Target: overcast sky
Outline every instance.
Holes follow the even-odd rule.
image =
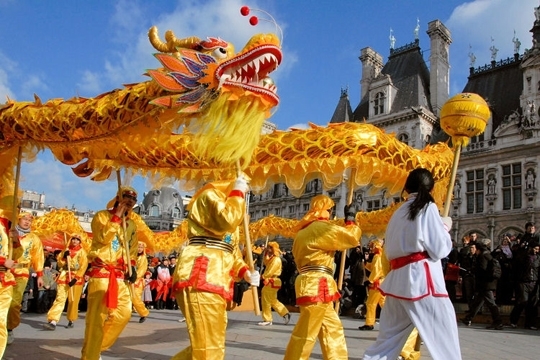
[[[534,7],[539,5],[538,0],[478,0],[472,1],[394,0],[376,1],[360,0],[273,0],[259,1],[177,0],[71,1],[67,0],[47,1],[0,0],[0,99],[8,97],[17,101],[33,101],[35,93],[44,101],[51,98],[92,97],[129,83],[147,80],[142,75],[146,69],[159,67],[147,38],[148,28],[157,25],[161,36],[171,28],[179,38],[196,35],[200,37],[215,36],[233,43],[238,51],[254,33],[279,31],[266,15],[259,13],[260,23],[255,28],[238,12],[242,5],[263,9],[272,15],[283,34],[283,63],[273,77],[276,83],[281,102],[271,119],[281,130],[311,122],[324,126],[329,122],[340,97],[341,89],[347,89],[353,110],[360,101],[360,48],[371,47],[387,61],[390,47],[390,29],[396,39],[395,48],[414,41],[414,28],[419,24],[420,46],[427,62],[429,55],[429,39],[426,33],[428,22],[438,19],[451,31],[452,43],[450,47],[450,96],[461,92],[467,81],[470,51],[476,56],[476,67],[491,62],[490,46],[498,48],[497,61],[514,55],[513,37],[518,38],[521,43],[520,53],[532,46],[531,30],[534,20]],[[115,193],[116,181],[94,183],[87,179],[76,178],[68,167],[54,160],[48,152],[43,152],[34,163],[23,163],[21,188],[46,194],[47,203],[59,207],[100,210]],[[148,190],[146,182],[138,178],[132,183],[141,193]]]

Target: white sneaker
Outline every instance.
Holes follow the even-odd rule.
[[[262,321],[264,322],[259,322],[258,325],[261,326],[268,326],[273,325],[273,323],[268,321]]]
[[[178,318],[178,322],[182,323],[186,321],[185,317],[183,317],[179,319]]]
[[[14,331],[8,331],[7,345],[9,345],[13,343],[15,339],[13,332]]]

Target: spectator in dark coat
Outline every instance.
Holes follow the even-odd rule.
[[[491,325],[487,326],[487,329],[503,330],[503,326],[498,306],[495,302],[494,293],[497,287],[497,279],[493,279],[489,271],[489,263],[492,259],[492,256],[487,246],[489,243],[486,241],[481,241],[476,243],[476,259],[474,269],[473,269],[475,277],[475,291],[474,298],[469,311],[462,322],[469,326],[476,315],[485,303],[486,303],[490,311],[492,319]],[[492,240],[484,239],[490,242]]]
[[[470,241],[470,236],[466,236],[462,239],[463,243],[463,248],[459,251],[458,262],[461,269],[460,274],[462,281],[461,285],[462,289],[462,301],[468,304],[468,310],[471,310],[471,306],[472,300],[474,294],[475,286],[475,280],[473,271],[473,267],[474,255],[476,251],[476,243]]]
[[[350,280],[353,291],[352,298],[352,306],[356,308],[359,305],[363,304],[365,300],[367,293],[364,283],[367,280],[366,275],[364,264],[366,260],[362,246],[357,246],[354,251],[356,255],[354,257],[355,261],[351,267],[350,271],[351,273],[351,278]]]
[[[523,266],[520,267],[520,272],[515,276],[518,281],[516,289],[516,302],[510,315],[510,324],[513,328],[517,327],[518,319],[525,308],[525,328],[537,330],[538,300],[538,286],[540,262],[540,247],[539,243],[534,243],[527,242],[528,246],[527,249],[528,253],[523,259]],[[523,242],[522,243],[522,249],[526,248]]]
[[[512,300],[514,292],[514,285],[512,277],[512,258],[513,256],[510,244],[509,236],[505,235],[500,245],[492,252],[492,256],[498,260],[501,266],[502,274],[500,279],[498,280],[496,294],[496,302],[500,305],[507,305],[512,304]]]

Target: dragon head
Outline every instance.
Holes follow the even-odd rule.
[[[252,37],[240,52],[235,54],[232,45],[218,38],[208,38],[204,41],[194,37],[179,40],[169,30],[165,35],[166,42],[161,41],[157,35],[157,30],[154,26],[149,33],[150,42],[160,53],[154,54],[164,67],[160,69],[148,70],[149,76],[168,93],[152,100],[152,104],[167,108],[178,108],[178,113],[186,115],[185,123],[189,131],[195,134],[193,146],[197,156],[220,162],[235,162],[242,159],[244,164],[248,164],[252,153],[258,142],[263,123],[270,114],[270,109],[279,104],[279,98],[276,93],[277,89],[269,75],[279,66],[282,60],[279,38],[273,34],[258,34]]]
[[[216,97],[216,92],[236,94],[235,98],[243,96],[257,96],[266,103],[269,108],[276,106],[280,102],[276,92],[277,89],[269,75],[280,65],[282,58],[279,39],[273,34],[258,34],[252,37],[240,52],[235,55],[233,45],[219,38],[210,37],[205,40],[201,40],[195,37],[183,39],[177,39],[169,30],[165,36],[166,42],[162,42],[157,35],[157,30],[154,26],[149,33],[150,42],[160,52],[154,55],[164,67],[160,69],[147,70],[148,74],[164,89],[172,93],[153,100],[153,104],[169,108],[179,108],[179,112],[191,113],[199,111]]]

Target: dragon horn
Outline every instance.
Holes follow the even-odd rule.
[[[176,53],[178,48],[183,48],[194,49],[196,45],[200,44],[200,38],[194,36],[183,39],[178,39],[170,29],[165,34],[165,38],[166,42],[163,42],[159,37],[158,30],[156,26],[152,26],[149,30],[148,35],[150,42],[155,49],[161,52],[170,53]]]

